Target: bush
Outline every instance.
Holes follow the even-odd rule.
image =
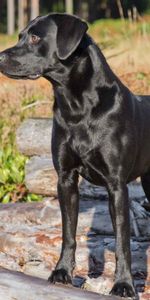
[[[4,147],[6,148],[1,149],[0,152],[0,202],[4,203],[22,201],[38,201],[42,199],[42,197],[29,193],[24,184],[24,179],[25,175],[24,171],[25,163],[28,159],[26,157],[18,153],[11,145],[8,145]]]

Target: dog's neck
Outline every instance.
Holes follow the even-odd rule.
[[[63,115],[70,116],[77,115],[81,115],[83,110],[85,115],[84,107],[92,107],[97,105],[100,100],[101,90],[103,95],[112,89],[112,94],[114,94],[114,91],[118,90],[121,83],[112,71],[107,63],[105,58],[100,50],[90,37],[86,36],[72,57],[65,61],[58,62],[55,67],[55,71],[51,70],[45,77],[53,84],[56,102]],[[86,104],[82,100],[86,98]],[[89,105],[85,105],[88,103],[89,101]]]
[[[78,80],[80,86],[82,78],[85,82],[85,78],[87,71],[93,72],[91,75],[97,76],[97,80],[102,87],[107,82],[111,83],[112,81],[116,80],[116,76],[113,73],[106,61],[106,60],[101,51],[98,47],[94,42],[91,37],[86,34],[82,40],[78,48],[67,60],[61,61],[57,58],[55,64],[54,62],[54,67],[49,67],[45,76],[44,77],[52,83],[55,89],[59,86],[66,86],[66,83],[71,81],[75,76],[77,81],[73,83],[75,84]],[[105,77],[105,82],[103,81]]]

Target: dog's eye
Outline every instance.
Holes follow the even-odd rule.
[[[39,37],[35,35],[31,35],[30,40],[29,39],[30,44],[36,44],[40,41],[40,37]]]

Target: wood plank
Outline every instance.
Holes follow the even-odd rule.
[[[31,299],[34,300],[61,300],[59,299],[66,300],[77,300],[81,299],[86,300],[119,300],[119,298],[112,296],[110,297],[91,292],[89,292],[79,289],[62,285],[51,285],[45,280],[41,279],[31,276],[26,275],[20,272],[16,272],[0,268],[0,299],[11,300],[13,299],[18,300],[22,299],[27,300]]]

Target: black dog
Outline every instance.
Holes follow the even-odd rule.
[[[79,204],[78,189],[78,178],[80,174],[89,181],[97,185],[105,185],[109,194],[109,207],[116,238],[116,262],[115,283],[110,293],[117,295],[134,297],[135,293],[131,273],[130,236],[128,191],[126,184],[141,175],[143,187],[147,197],[150,201],[150,97],[142,96],[136,96],[129,91],[112,72],[101,52],[86,32],[88,28],[86,23],[76,17],[65,14],[50,14],[50,15],[36,18],[20,33],[17,45],[0,53],[0,71],[10,77],[18,79],[34,79],[43,76],[53,84],[55,96],[52,147],[54,165],[58,174],[58,193],[62,215],[63,231],[63,239],[61,255],[56,267],[49,278],[50,282],[61,282],[66,283],[71,282],[72,273],[75,265],[76,231]]]

